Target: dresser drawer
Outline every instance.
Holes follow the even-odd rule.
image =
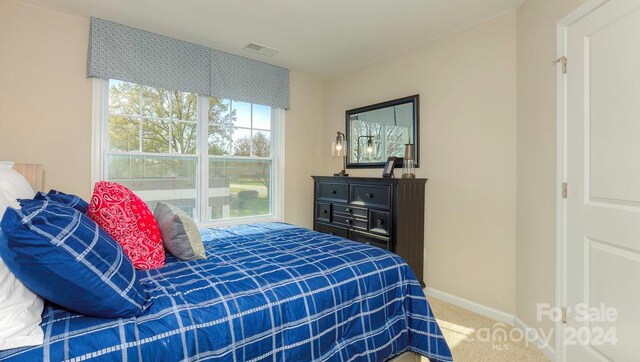
[[[316,223],[316,231],[332,235],[340,236],[341,237],[348,238],[348,230],[345,228],[335,226],[322,223]]]
[[[389,236],[391,229],[391,222],[390,213],[384,211],[370,210],[369,215],[369,231],[373,233]]]
[[[316,218],[319,222],[320,221],[330,222],[331,208],[331,204],[318,202],[317,204],[316,202]]]
[[[368,214],[367,213],[367,209],[363,208],[355,207],[348,205],[340,205],[334,204],[333,207],[334,212],[350,215],[358,217],[367,218]]]
[[[353,218],[352,217],[335,214],[333,214],[332,219],[333,223],[343,225],[343,226],[355,228],[363,230],[367,230],[367,221]]]
[[[339,202],[348,203],[348,184],[344,183],[317,182],[317,199],[320,201],[326,201]]]
[[[389,209],[391,205],[391,190],[390,186],[362,185],[351,185],[351,195],[350,202],[351,204],[367,206],[385,209]]]
[[[350,231],[350,239],[369,245],[371,245],[387,250],[391,250],[389,244],[389,239],[381,237],[356,231]]]

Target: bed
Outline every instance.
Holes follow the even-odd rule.
[[[42,324],[45,335],[45,345],[0,351],[0,361],[118,360],[139,361],[215,360],[226,361],[305,361],[309,360],[348,361],[360,360],[383,361],[406,351],[412,351],[435,361],[451,361],[451,354],[420,286],[409,266],[397,255],[378,248],[283,223],[262,223],[223,228],[202,229],[208,260],[183,262],[167,254],[166,265],[160,269],[137,272],[140,279],[154,303],[140,316],[126,319],[104,319],[82,316],[50,304],[44,309]]]

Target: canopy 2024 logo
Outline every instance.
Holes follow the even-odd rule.
[[[564,341],[565,345],[580,345],[584,346],[589,345],[595,346],[610,345],[616,345],[618,340],[615,327],[610,325],[616,321],[619,313],[614,307],[608,307],[603,303],[597,306],[591,307],[584,303],[578,303],[573,308],[567,307],[566,313],[567,323],[564,329]],[[555,322],[561,321],[563,316],[562,308],[558,307],[552,307],[547,303],[537,304],[537,320],[542,321],[546,319]]]

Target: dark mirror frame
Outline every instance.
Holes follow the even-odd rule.
[[[348,110],[345,113],[345,120],[346,140],[350,140],[350,121],[351,115],[408,103],[413,103],[413,139],[414,149],[415,167],[419,168],[419,94],[414,95],[371,105],[354,109]],[[384,168],[387,162],[386,161],[373,163],[353,163],[350,158],[352,145],[349,141],[347,144],[346,163],[346,168]],[[403,167],[403,158],[399,156],[395,165],[398,168]]]

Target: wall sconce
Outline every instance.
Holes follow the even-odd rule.
[[[346,172],[346,161],[347,143],[346,138],[344,134],[338,131],[335,140],[332,141],[332,156],[337,157],[343,157],[343,169],[338,173],[334,173],[334,176],[338,176],[345,177],[350,176]]]
[[[415,149],[413,144],[405,144],[405,155],[403,163],[403,167],[402,178],[415,178]]]
[[[361,153],[360,152],[360,139],[363,138],[367,138],[367,145],[366,150],[369,155],[373,152],[373,143],[371,134],[366,136],[359,136],[357,139],[357,161],[360,162]]]

